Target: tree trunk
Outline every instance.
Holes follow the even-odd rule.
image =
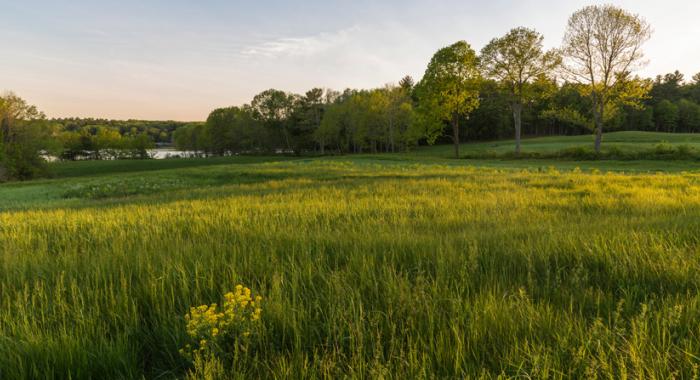
[[[458,115],[453,115],[452,121],[453,137],[455,156],[455,158],[459,158],[459,146],[460,142],[459,137],[459,122]]]
[[[522,104],[516,103],[513,106],[513,112],[515,128],[515,155],[516,157],[520,156],[521,150],[521,122],[522,108]]]
[[[9,122],[7,118],[4,118],[0,119],[0,143],[7,144],[10,142],[10,137]]]
[[[600,153],[601,145],[602,141],[603,127],[603,109],[604,109],[602,105],[596,105],[594,113],[595,131],[595,139],[594,148],[596,153]]]
[[[394,138],[393,121],[394,120],[390,120],[389,124],[390,134],[390,150],[393,154],[395,151]]]
[[[285,139],[287,150],[292,150],[291,145],[289,133],[288,129],[285,126],[283,129],[283,134]]]

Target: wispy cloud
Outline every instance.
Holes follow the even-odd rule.
[[[311,56],[347,43],[351,40],[353,35],[361,31],[360,26],[354,26],[349,28],[343,29],[333,32],[323,32],[312,36],[298,37],[287,37],[263,42],[259,44],[245,47],[241,52],[242,55],[248,57],[264,57],[269,58],[290,57]]]

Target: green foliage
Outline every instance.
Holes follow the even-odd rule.
[[[422,79],[417,86],[418,97],[421,102],[434,107],[432,113],[442,121],[451,120],[454,115],[463,115],[468,114],[478,106],[478,87],[480,76],[478,69],[478,58],[473,49],[465,41],[461,41],[439,50],[432,58]]]
[[[319,128],[314,131],[313,136],[314,141],[318,143],[321,148],[325,150],[326,147],[334,148],[339,151],[343,151],[343,148],[347,148],[347,139],[344,132],[348,130],[349,113],[348,115],[349,102],[340,101],[335,104],[330,105],[325,109],[323,118],[320,123]]]
[[[320,88],[315,88],[306,92],[304,96],[298,97],[293,117],[295,127],[292,130],[292,142],[294,151],[299,154],[304,151],[310,151],[315,149],[314,138],[313,138],[315,131],[319,129],[326,110],[326,103],[336,95],[331,91],[325,91]],[[319,143],[319,147],[322,151],[326,148]]]
[[[134,136],[144,134],[148,136],[153,143],[167,144],[172,142],[172,135],[175,130],[191,124],[187,122],[169,121],[122,120],[117,120],[86,118],[57,118],[50,121],[59,126],[60,131],[74,132],[86,131],[93,134],[95,127],[99,126],[117,131],[123,136]]]
[[[319,129],[314,135],[315,140],[326,147],[342,152],[360,152],[365,151],[378,152],[382,151],[391,152],[410,149],[424,136],[414,123],[414,111],[413,102],[408,88],[399,86],[385,86],[387,87],[366,91],[348,91],[327,106]]]
[[[606,160],[627,161],[650,160],[668,161],[677,160],[700,161],[700,139],[696,141],[685,138],[681,138],[673,142],[669,142],[663,139],[675,135],[665,134],[640,134],[625,132],[609,133],[609,138],[605,149],[597,152],[585,144],[589,141],[570,138],[551,140],[547,143],[538,139],[526,141],[524,145],[525,151],[517,156],[504,149],[477,149],[473,147],[465,156],[471,159],[512,159],[518,157],[522,159],[555,160],[589,161],[594,160]]]
[[[513,124],[513,116],[511,112],[507,112],[511,105],[511,96],[507,91],[503,91],[502,85],[494,80],[482,80],[480,87],[480,94],[479,107],[472,112],[464,123],[467,134],[467,140],[494,140],[508,138],[512,136]],[[525,109],[526,114],[534,109]],[[533,102],[531,105],[536,106]]]
[[[512,134],[513,113],[503,111],[513,105],[514,96],[512,82],[488,79],[469,83],[478,87],[478,106],[467,115],[447,119],[439,112],[442,108],[431,103],[442,96],[428,97],[425,83],[413,86],[412,78],[402,78],[400,85],[368,90],[347,90],[342,93],[314,88],[302,96],[271,89],[258,96],[258,111],[249,106],[225,108],[212,113],[211,118],[219,120],[217,138],[211,138],[211,125],[193,123],[173,133],[175,143],[180,149],[212,154],[293,152],[302,154],[399,152],[409,150],[418,145],[439,143],[454,140],[453,134],[444,132],[446,124],[456,123],[458,131],[466,132],[468,140],[490,140],[504,138]],[[522,132],[524,136],[585,134],[595,130],[595,119],[590,85],[567,82],[559,84],[542,73],[540,68],[533,68],[539,75],[523,83]],[[656,81],[645,80],[620,74],[609,91],[610,99],[603,108],[603,122],[608,130],[657,130],[657,124],[662,124],[664,103],[656,114],[655,109],[667,92],[657,88],[677,79],[677,75],[667,75]],[[678,99],[667,99],[679,109],[675,132],[700,130],[700,107],[692,99],[694,84],[678,83]],[[550,64],[556,60],[549,57]]]
[[[108,160],[125,159],[149,159],[148,150],[154,148],[154,144],[150,137],[145,133],[131,134],[123,135],[117,130],[111,127],[103,125],[95,125],[97,126],[86,127],[76,131],[63,131],[56,133],[54,139],[63,147],[60,151],[60,157],[68,160],[85,159],[87,158],[99,160],[104,159]]]
[[[580,113],[578,110],[570,108],[561,108],[559,109],[549,109],[542,112],[541,115],[542,118],[547,119],[554,121],[563,122],[568,124],[574,126],[584,129],[592,130],[594,129],[592,121]]]
[[[540,87],[533,84],[537,82],[543,84],[548,82],[553,70],[560,65],[561,59],[556,51],[543,52],[543,36],[531,29],[521,27],[513,29],[503,37],[494,39],[482,49],[480,59],[485,76],[496,80],[506,88],[510,96],[509,101],[513,116],[515,131],[515,153],[520,154],[520,146],[523,108],[543,94]]]
[[[609,112],[617,112],[620,105],[636,105],[644,97],[649,88],[643,81],[631,77],[631,72],[641,61],[643,57],[642,45],[651,37],[651,27],[644,19],[623,9],[610,5],[591,5],[578,10],[569,18],[562,48],[564,59],[563,70],[569,80],[580,84],[580,88],[591,100],[591,112],[595,129],[595,151],[600,152],[604,125],[610,120]]]
[[[254,151],[260,148],[263,143],[267,140],[268,134],[261,123],[254,116],[253,110],[249,107],[230,107],[215,110],[210,114],[206,122],[204,132],[208,139],[209,145],[205,150],[218,155],[222,155],[232,152]]]
[[[557,52],[553,50],[546,53],[543,49],[543,36],[534,30],[522,27],[513,29],[502,37],[493,39],[481,50],[480,62],[486,77],[493,78],[504,83],[511,92],[515,101],[522,102],[528,98],[526,85],[540,77],[550,75],[560,62]]]
[[[657,131],[661,131],[674,132],[677,126],[679,114],[678,107],[674,104],[668,100],[664,100],[658,103],[654,109],[654,113],[655,117]]]
[[[251,103],[251,107],[257,118],[263,123],[270,133],[270,137],[274,139],[279,136],[282,144],[283,148],[289,151],[293,149],[292,142],[291,120],[290,116],[292,115],[295,103],[298,99],[297,95],[274,89],[270,89],[262,92],[254,97]]]
[[[422,122],[425,135],[431,137],[440,133],[444,128],[444,123],[449,122],[452,126],[452,138],[455,145],[455,155],[459,156],[458,148],[459,144],[459,119],[467,116],[479,106],[479,86],[481,79],[478,58],[475,52],[467,42],[460,41],[452,45],[438,50],[432,58],[421,81],[416,85],[416,90],[421,116],[418,120]]]
[[[687,99],[680,99],[677,104],[678,114],[678,129],[685,132],[700,132],[700,105],[697,104]]]
[[[204,123],[191,123],[174,131],[173,136],[173,142],[178,149],[186,151],[203,152],[210,151],[212,144],[208,129]]]
[[[39,112],[35,107],[28,104],[21,98],[11,93],[0,96],[0,182],[10,179],[29,179],[45,173],[46,161],[42,155],[50,153],[56,148],[51,136],[52,130],[43,113]]]

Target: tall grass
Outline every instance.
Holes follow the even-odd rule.
[[[192,365],[177,353],[187,339],[183,316],[191,306],[213,302],[234,285],[242,282],[265,297],[261,332],[246,353],[238,355],[229,369],[232,378],[494,378],[498,376],[532,378],[697,378],[700,361],[700,257],[698,253],[700,218],[700,174],[615,174],[547,171],[539,172],[414,165],[361,165],[339,162],[299,162],[216,168],[229,182],[157,194],[147,193],[115,199],[98,199],[79,205],[0,212],[0,378],[168,378],[184,376]]]

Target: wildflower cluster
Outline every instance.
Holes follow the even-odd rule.
[[[197,356],[214,356],[225,355],[233,351],[234,346],[243,344],[254,332],[259,323],[262,310],[260,306],[262,300],[260,296],[253,297],[249,288],[237,285],[234,291],[225,294],[222,308],[218,304],[204,305],[191,308],[189,313],[185,315],[187,333],[190,339],[190,343],[180,350],[181,354],[191,359]]]

